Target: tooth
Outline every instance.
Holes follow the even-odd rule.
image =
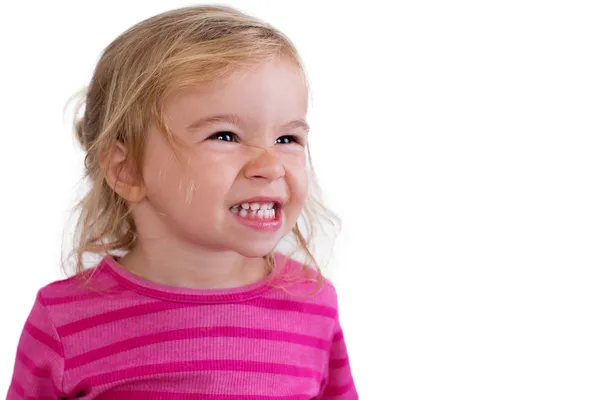
[[[256,210],[255,212],[254,210],[250,212],[249,215],[251,218],[256,218]]]
[[[257,215],[259,219],[260,217],[261,219],[265,217],[265,210],[261,209],[257,211]]]
[[[263,210],[265,210],[269,208],[269,204],[271,203],[264,203],[259,207]]]
[[[274,218],[275,216],[275,210],[273,209],[269,210],[271,211],[270,214],[271,214],[271,218]]]
[[[258,203],[251,203],[250,206],[251,209],[254,210],[258,210],[260,208],[260,204]]]
[[[249,203],[244,203],[242,205],[241,203],[241,207],[245,210],[248,210],[250,207]]]
[[[270,202],[269,205],[269,209],[273,209],[273,208],[275,204],[274,202]]]
[[[239,211],[239,215],[243,217],[246,217],[248,213],[246,210],[247,209],[243,209]]]
[[[234,214],[237,214],[239,212],[239,208],[235,207],[232,207],[231,210]]]

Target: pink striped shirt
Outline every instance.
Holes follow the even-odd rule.
[[[88,282],[75,277],[53,283],[41,289],[23,330],[17,351],[14,373],[7,399],[155,399],[261,400],[357,399],[337,309],[337,296],[329,280],[314,295],[315,285],[305,278],[283,285],[284,279],[300,271],[301,264],[276,256],[276,273],[269,279],[241,288],[222,290],[205,290],[173,288],[142,280],[119,266],[113,258],[107,257],[94,269]]]

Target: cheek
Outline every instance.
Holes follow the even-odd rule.
[[[169,190],[174,186],[176,186],[179,179],[180,173],[178,166],[175,160],[171,155],[164,152],[154,151],[156,152],[148,152],[143,170],[143,177],[148,195],[156,195]]]
[[[144,175],[148,192],[148,197],[163,208],[171,209],[171,211],[184,212],[191,206],[195,209],[207,210],[216,206],[220,207],[238,172],[230,162],[222,162],[204,157],[196,157],[176,159],[175,157],[165,158],[156,157],[151,164],[144,169]]]
[[[191,193],[187,192],[188,202],[192,203],[196,209],[202,209],[206,210],[218,207],[222,207],[233,184],[238,174],[238,169],[230,162],[215,162],[215,160],[208,160],[199,159],[192,162],[187,166],[187,170],[184,176],[185,186]]]
[[[302,203],[303,203],[307,200],[308,194],[309,181],[308,176],[308,175],[305,168],[299,178],[299,184],[300,188],[299,191]]]
[[[162,160],[154,159],[152,163],[144,169],[144,177],[147,193],[148,200],[160,212],[172,214],[173,210],[180,209],[185,202],[185,196],[187,183],[182,168],[176,160]]]
[[[162,203],[166,202],[169,197],[168,195],[181,186],[182,174],[182,164],[177,158],[173,150],[160,134],[154,130],[152,130],[147,144],[143,170],[143,177],[147,192],[149,198],[158,200]]]
[[[290,194],[294,203],[302,207],[307,200],[309,183],[308,174],[307,168],[304,162],[298,162],[289,169],[288,168],[289,184],[291,192]]]
[[[213,157],[198,157],[192,160],[188,166],[188,175],[190,180],[193,180],[196,190],[201,191],[208,192],[212,190],[219,192],[226,189],[228,190],[238,175],[240,170],[236,159],[231,157]]]

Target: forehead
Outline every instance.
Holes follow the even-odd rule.
[[[184,89],[172,94],[165,103],[165,111],[171,123],[187,122],[191,119],[222,114],[233,114],[241,116],[245,120],[261,123],[269,122],[280,123],[284,120],[303,118],[307,109],[308,91],[303,74],[299,67],[286,60],[277,59],[267,63],[244,68],[237,69],[227,76],[211,84],[200,87]]]

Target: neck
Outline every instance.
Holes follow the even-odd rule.
[[[264,278],[266,274],[266,264],[264,258],[249,258],[231,251],[212,249],[178,243],[163,237],[158,240],[146,240],[139,238],[138,245],[120,260],[120,264],[129,271],[149,281],[170,286],[203,289],[222,289],[242,286],[256,282]]]

